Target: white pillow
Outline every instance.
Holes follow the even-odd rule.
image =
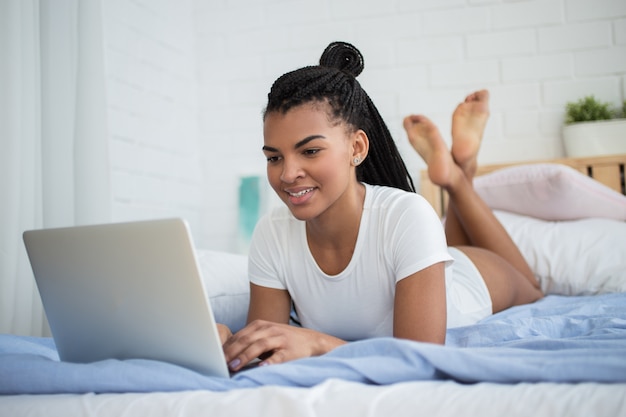
[[[217,322],[227,325],[234,333],[244,327],[246,322],[249,300],[249,282],[247,272],[247,256],[238,254],[208,250],[197,250],[197,255],[199,267],[203,276],[205,290],[209,298],[213,313]]]
[[[501,211],[493,211],[517,245],[537,277],[545,294],[578,295],[586,295],[626,291],[626,222],[609,219],[591,218],[572,221],[548,221]]]
[[[492,209],[501,210],[547,220],[570,220],[594,217],[622,220],[626,220],[626,196],[619,193],[568,166],[557,164],[527,164],[501,169],[475,178],[474,185],[477,192]]]

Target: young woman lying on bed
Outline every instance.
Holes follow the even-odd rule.
[[[220,330],[229,367],[235,371],[259,356],[266,365],[325,353],[348,341],[380,336],[390,336],[440,344],[445,342],[446,328],[470,324],[509,307],[538,300],[542,295],[539,284],[515,244],[472,187],[478,149],[488,116],[488,91],[479,91],[467,97],[453,113],[452,146],[449,151],[435,126],[424,116],[408,116],[403,123],[411,144],[427,163],[430,181],[446,189],[451,197],[445,229],[433,209],[416,191],[389,131],[373,103],[355,78],[363,71],[363,57],[354,46],[336,41],[328,46],[320,60],[320,65],[302,68],[281,76],[272,86],[264,116],[264,145],[269,183],[286,205],[263,217],[255,230],[249,255],[251,294],[247,326],[234,335],[223,325]],[[292,302],[303,328],[288,325]]]

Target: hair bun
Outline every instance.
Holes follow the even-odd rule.
[[[364,60],[362,55],[358,49],[349,43],[343,42],[331,42],[324,51],[320,59],[320,66],[338,69],[352,75],[352,76],[356,77],[364,70]]]

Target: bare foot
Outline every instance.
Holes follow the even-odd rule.
[[[409,141],[413,147],[424,160],[428,167],[428,171],[430,179],[434,184],[444,187],[446,187],[454,181],[453,175],[458,169],[437,127],[427,117],[420,115],[410,115],[404,119],[403,124],[408,136]]]
[[[489,115],[489,92],[486,90],[480,90],[466,97],[465,101],[459,104],[453,114],[452,125],[452,142],[451,153],[455,161],[461,168],[468,178],[472,178],[476,170],[477,164],[476,158],[480,144]]]

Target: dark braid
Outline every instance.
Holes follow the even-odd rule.
[[[375,106],[356,78],[364,69],[364,61],[360,52],[352,45],[342,42],[333,42],[326,49],[320,59],[320,65],[306,67],[284,74],[275,81],[268,95],[268,102],[264,116],[272,112],[284,113],[297,106],[307,103],[329,103],[332,121],[345,122],[351,129],[364,131],[368,137],[370,145],[369,154],[357,168],[357,180],[370,184],[390,186],[407,191],[415,192],[414,184],[405,164],[385,123]]]

